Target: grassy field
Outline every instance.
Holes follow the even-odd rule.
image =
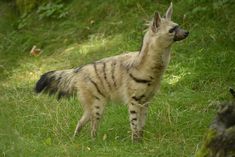
[[[119,104],[109,104],[106,108],[96,141],[90,138],[89,127],[84,128],[79,136],[74,139],[71,138],[77,122],[81,114],[82,110],[77,99],[66,99],[59,101],[46,95],[36,95],[33,90],[35,83],[42,73],[52,70],[72,68],[105,57],[129,51],[139,50],[144,32],[146,20],[150,20],[154,12],[158,10],[163,13],[171,1],[135,0],[122,0],[118,1],[104,0],[88,1],[72,0],[64,5],[67,15],[63,18],[45,18],[39,19],[40,14],[34,11],[26,17],[20,17],[11,4],[0,0],[0,142],[0,156],[6,157],[51,156],[63,157],[68,156],[130,157],[134,156],[185,157],[193,156],[200,145],[203,136],[215,113],[215,108],[209,104],[219,100],[228,100],[230,96],[227,91],[229,86],[235,87],[235,2],[226,0],[174,0],[174,9],[173,20],[189,31],[190,35],[187,39],[174,45],[172,51],[172,60],[164,76],[160,93],[155,96],[149,110],[143,143],[131,143],[127,107]],[[43,49],[43,53],[37,57],[30,56],[29,52],[34,44]]]

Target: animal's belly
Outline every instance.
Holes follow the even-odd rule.
[[[113,92],[109,93],[110,97],[110,101],[117,103],[121,103],[126,104],[128,103],[129,97],[127,93],[127,89],[122,87],[120,88],[116,89],[118,90],[112,91]]]

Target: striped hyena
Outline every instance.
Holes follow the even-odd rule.
[[[44,91],[51,93],[57,93],[59,98],[72,95],[78,97],[83,107],[84,112],[77,124],[74,134],[75,136],[87,122],[91,120],[91,136],[95,138],[99,120],[103,113],[105,105],[109,100],[120,100],[128,106],[130,124],[132,132],[132,139],[136,140],[141,138],[143,135],[143,128],[145,123],[149,101],[160,87],[161,79],[170,60],[170,53],[171,45],[175,42],[186,38],[189,33],[181,28],[175,23],[171,21],[172,11],[173,13],[172,2],[163,18],[159,15],[158,11],[150,23],[147,31],[144,36],[142,46],[140,52],[133,52],[102,59],[93,63],[78,68],[66,70],[52,71],[43,74],[37,83],[35,89],[37,93]]]

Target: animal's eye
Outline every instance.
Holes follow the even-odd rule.
[[[169,33],[173,33],[178,27],[179,26],[175,26],[169,30]]]

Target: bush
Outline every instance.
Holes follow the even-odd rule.
[[[69,12],[65,9],[64,4],[57,2],[59,3],[55,3],[49,2],[49,3],[42,5],[39,6],[37,12],[39,15],[39,17],[40,19],[47,18],[60,19],[66,17],[66,16],[68,13]]]
[[[21,15],[26,14],[30,12],[34,9],[39,6],[44,5],[48,3],[54,3],[52,4],[56,3],[55,4],[63,2],[61,1],[66,1],[64,0],[53,0],[55,1],[49,0],[15,0],[15,1],[17,8],[19,11]]]

